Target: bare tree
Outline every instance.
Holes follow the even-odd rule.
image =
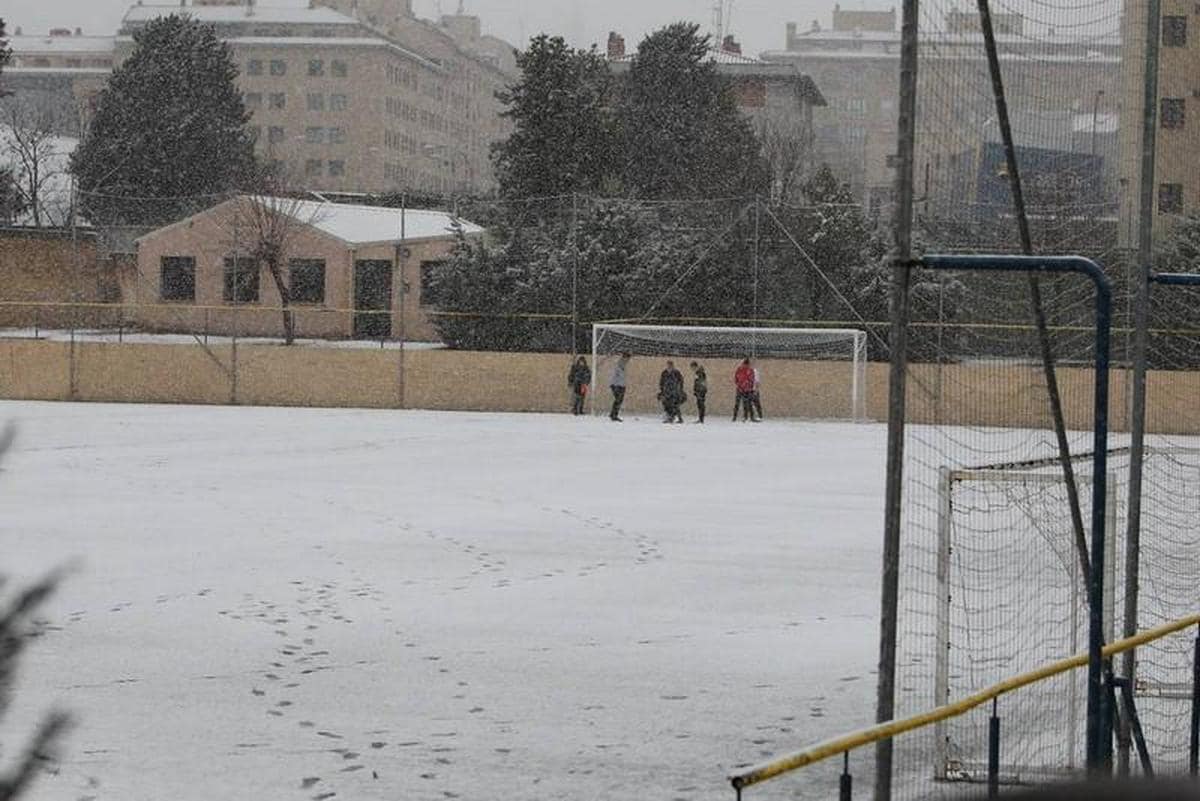
[[[280,297],[285,340],[285,344],[292,345],[295,337],[294,315],[291,307],[292,291],[289,272],[286,268],[296,235],[306,227],[318,221],[322,215],[321,206],[297,196],[283,193],[276,178],[267,178],[262,185],[264,193],[237,197],[233,224],[238,228],[239,238],[248,254],[255,264],[265,266],[270,274]]]
[[[26,215],[35,227],[67,225],[71,203],[67,187],[69,155],[67,142],[57,134],[59,128],[55,113],[48,105],[10,102],[5,109],[4,125],[0,129],[0,145],[8,159],[14,185]]]
[[[768,110],[755,120],[756,133],[771,174],[771,199],[773,203],[794,201],[800,194],[802,184],[810,167],[813,149],[811,131],[798,116],[778,110]]]
[[[19,659],[24,649],[38,631],[33,617],[37,610],[55,590],[61,578],[60,573],[53,573],[34,584],[8,593],[10,597],[0,607],[0,719],[8,711]],[[67,716],[61,713],[51,713],[41,722],[8,774],[0,774],[0,801],[12,801],[22,795],[35,778],[39,768],[56,757],[58,744],[69,722]],[[0,432],[0,456],[7,451],[13,439],[13,429],[9,427]],[[0,576],[0,590],[5,589],[5,580]]]

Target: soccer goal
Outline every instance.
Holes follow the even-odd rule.
[[[743,358],[751,358],[760,372],[765,416],[866,420],[866,331],[852,329],[780,328],[651,325],[603,323],[593,325],[591,407],[595,415],[607,410],[605,399],[596,393],[605,391],[619,354],[628,353],[633,356],[627,372],[629,395],[628,408],[636,412],[655,411],[658,374],[669,359],[685,374],[687,387],[693,386],[689,365],[693,360],[704,366],[708,381],[708,408],[713,415],[727,414],[733,405],[733,373]]]

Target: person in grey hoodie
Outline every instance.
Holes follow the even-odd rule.
[[[610,415],[610,420],[621,422],[620,409],[625,396],[627,379],[626,374],[627,367],[632,355],[628,352],[623,352],[618,359],[610,378],[609,384],[613,399]]]

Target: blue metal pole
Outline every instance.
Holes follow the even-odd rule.
[[[1105,699],[1102,650],[1104,643],[1103,610],[1109,386],[1111,320],[1111,285],[1103,270],[1094,261],[1078,256],[929,255],[919,260],[918,265],[931,269],[963,271],[1001,271],[1031,273],[1080,273],[1091,279],[1095,289],[1095,368],[1093,426],[1093,466],[1091,528],[1091,570],[1088,582],[1089,614],[1089,642],[1086,748],[1088,773],[1101,774],[1106,763],[1104,738],[1106,716],[1111,714]]]

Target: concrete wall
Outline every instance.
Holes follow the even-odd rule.
[[[445,350],[411,350],[401,355],[397,350],[349,349],[271,345],[214,346],[56,342],[0,339],[0,398],[15,399],[385,408],[408,408],[475,411],[564,412],[570,407],[566,378],[570,358],[555,354],[480,353]],[[1051,423],[1036,369],[1025,367],[914,365],[910,374],[909,421],[921,423],[1048,428]],[[759,364],[763,380],[763,403],[767,417],[844,418],[849,416],[848,366],[827,362],[763,361]],[[1158,371],[1148,374],[1149,432],[1200,434],[1200,373]],[[1091,428],[1093,374],[1089,369],[1066,367],[1058,373],[1069,428]],[[626,410],[633,415],[657,413],[657,381],[663,360],[645,358],[631,363]],[[732,416],[734,360],[708,360],[709,410],[714,419]],[[887,364],[867,365],[867,413],[872,420],[885,419]],[[1110,415],[1114,431],[1124,430],[1127,413],[1126,373],[1112,373]],[[606,409],[611,399],[607,386],[609,364],[601,364],[596,400]],[[690,397],[684,412],[694,414],[694,399]],[[685,368],[686,386],[691,396],[691,377]]]
[[[92,325],[114,318],[103,309],[42,306],[36,304],[99,303],[114,300],[117,293],[115,272],[97,263],[95,238],[83,234],[76,243],[67,232],[45,229],[0,229],[0,327]]]

